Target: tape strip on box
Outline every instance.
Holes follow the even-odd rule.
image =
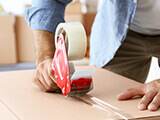
[[[97,98],[89,95],[88,94],[84,96],[74,96],[74,98],[75,98],[82,101],[83,102],[91,106],[95,109],[105,114],[113,119],[124,119],[126,120],[134,118],[135,119],[134,117],[124,112],[118,108]]]

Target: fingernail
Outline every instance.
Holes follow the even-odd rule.
[[[117,95],[117,98],[119,98],[125,93],[121,93]]]
[[[153,104],[150,104],[148,107],[149,110],[155,110],[156,108],[157,107]]]
[[[146,107],[144,104],[143,104],[141,104],[137,107],[142,110],[147,108]]]

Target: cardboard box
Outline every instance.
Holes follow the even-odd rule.
[[[1,25],[0,30],[0,65],[2,65],[15,64],[17,61],[16,46],[15,40],[14,29],[14,25],[15,21],[13,16],[8,14],[6,15],[4,15],[0,16],[0,27]]]
[[[80,14],[65,14],[65,21],[68,22],[81,22],[83,25],[86,31],[86,35],[89,36],[91,33],[92,24],[93,24],[96,14],[97,13],[89,13],[83,14],[84,13]]]
[[[16,19],[16,24],[15,28],[16,34],[17,46],[18,62],[34,62],[35,60],[35,48],[32,32],[25,19],[24,16],[17,16]]]
[[[94,88],[91,92],[84,96],[78,97],[65,97],[60,94],[56,93],[47,93],[43,92],[36,86],[32,83],[32,79],[34,70],[30,70],[10,72],[6,72],[0,73],[0,100],[7,105],[10,110],[21,120],[53,120],[51,119],[58,120],[74,120],[72,119],[79,120],[98,120],[115,119],[116,115],[118,115],[116,111],[121,111],[120,113],[122,117],[127,117],[127,119],[139,119],[143,120],[156,119],[160,119],[160,110],[153,112],[147,110],[143,111],[138,110],[137,106],[140,100],[140,98],[133,99],[124,101],[117,101],[116,95],[127,89],[142,84],[129,79],[98,67],[93,77]],[[79,67],[75,69],[90,69],[89,65],[84,67]],[[101,106],[104,105],[103,109],[97,106]],[[113,108],[111,113],[109,107]],[[0,114],[0,119],[2,119],[1,116]],[[101,103],[102,105],[98,104]],[[90,67],[93,68],[95,67]]]
[[[0,101],[0,116],[1,120],[17,120],[16,116],[7,108],[7,105],[6,107],[4,103],[1,102],[3,101]]]
[[[83,15],[83,24],[86,31],[87,36],[89,36],[91,33],[92,24],[93,24],[96,14],[97,13],[87,13]]]
[[[90,55],[90,36],[87,36],[87,51],[85,56],[88,58],[90,57],[89,53]]]
[[[70,3],[69,3],[66,8],[65,10],[65,14],[81,14],[82,12],[81,3],[79,1],[75,1]]]
[[[84,23],[83,18],[84,20],[84,15],[82,14],[65,14],[65,21],[68,22],[79,22],[83,24]]]
[[[96,13],[98,9],[98,6],[99,2],[98,4],[99,0],[86,0],[87,13]]]

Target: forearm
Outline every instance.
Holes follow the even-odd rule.
[[[36,66],[40,65],[38,64],[47,59],[52,59],[54,55],[55,48],[54,39],[54,33],[48,32],[49,31],[39,30],[34,30],[33,33],[34,38],[35,42],[36,54]]]

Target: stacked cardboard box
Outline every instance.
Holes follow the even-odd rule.
[[[92,25],[94,21],[96,14],[97,13],[87,13],[85,14],[84,15],[84,26],[86,31],[87,37],[87,44],[88,42],[87,46],[87,50],[86,57],[89,57],[90,45],[90,37]]]
[[[71,3],[67,5],[65,12],[65,21],[68,22],[77,22],[77,21],[82,23],[83,25],[83,14],[81,8],[81,3],[78,1],[73,1],[75,2],[71,2]]]
[[[11,15],[7,15],[9,14],[0,16],[0,23],[2,27],[0,29],[0,55],[1,57],[0,61],[0,65],[9,64],[14,64],[18,62],[34,62],[35,60],[35,49],[34,42],[32,34],[32,32],[25,19],[24,16],[18,16],[14,17]],[[91,31],[91,27],[95,17],[96,13],[83,13],[81,4],[79,1],[75,1],[71,3],[66,7],[65,16],[66,23],[67,22],[75,22],[79,21],[80,22],[84,25],[86,32],[88,40],[87,52],[86,56],[89,57],[89,38]]]
[[[14,25],[15,21],[13,16],[9,14],[5,14],[5,15],[0,16],[0,27],[1,25],[0,30],[0,65],[15,64],[17,61],[16,46],[15,36],[14,31]]]
[[[86,57],[89,57],[89,51],[90,47],[89,43],[90,39],[91,29],[94,19],[96,15],[96,12],[83,13],[82,10],[82,6],[80,2],[79,1],[75,1],[71,3],[66,7],[65,16],[66,23],[67,22],[81,22],[83,24],[86,31],[87,39],[87,44],[88,42]]]
[[[87,95],[79,97],[65,97],[60,94],[54,93],[47,93],[43,92],[36,86],[32,84],[32,79],[34,70],[19,71],[11,72],[4,72],[0,73],[0,102],[2,101],[4,103],[0,104],[0,120],[59,120],[118,120],[123,120],[121,119],[130,120],[160,120],[160,110],[153,112],[147,111],[149,110],[140,111],[137,106],[141,99],[139,97],[124,101],[118,101],[116,97],[118,94],[129,88],[140,85],[142,84],[132,80],[111,72],[103,69],[98,68],[93,76],[93,82],[94,86],[92,91],[87,94]],[[78,67],[75,69],[90,69],[91,67],[86,66],[84,67]],[[2,114],[1,111],[5,109]]]
[[[34,62],[35,60],[35,49],[33,37],[32,32],[25,19],[24,16],[16,16],[16,21],[15,30],[17,45],[18,62]]]
[[[14,64],[18,62],[34,62],[35,60],[35,54],[34,43],[33,39],[32,32],[29,27],[24,17],[25,16],[14,16],[9,14],[5,14],[0,16],[0,54],[0,65],[7,65]]]

